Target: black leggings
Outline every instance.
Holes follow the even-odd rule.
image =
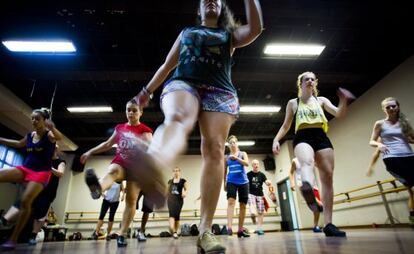
[[[119,201],[115,202],[112,203],[104,199],[102,203],[99,219],[99,220],[103,220],[108,210],[109,209],[110,209],[109,216],[109,221],[112,222],[114,221],[115,214],[117,209],[119,205]]]

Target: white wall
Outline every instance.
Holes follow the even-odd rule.
[[[7,183],[1,183],[0,186],[0,193],[1,197],[0,204],[0,211],[1,209],[4,210],[6,212],[10,207],[15,202],[17,193],[17,187],[15,184]]]

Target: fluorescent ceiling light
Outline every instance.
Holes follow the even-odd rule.
[[[105,112],[113,112],[113,111],[112,107],[108,106],[95,106],[91,107],[67,107],[67,110],[72,113],[88,113]]]
[[[9,50],[15,52],[48,52],[52,53],[57,52],[76,52],[76,49],[73,44],[69,41],[2,41],[3,45]]]
[[[293,56],[291,55],[302,56],[316,56],[321,54],[325,47],[324,45],[306,44],[289,44],[273,43],[275,44],[270,44],[266,45],[264,50],[264,54],[269,55],[288,55]]]
[[[276,113],[280,111],[281,107],[279,106],[241,106],[240,108],[240,112],[243,113]]]
[[[253,146],[255,145],[255,141],[237,141],[237,145],[240,146]],[[227,142],[224,144],[227,146],[229,146],[229,143]]]

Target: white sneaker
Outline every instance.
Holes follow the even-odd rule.
[[[143,232],[139,231],[137,236],[137,240],[140,242],[146,241],[147,240],[145,234]]]

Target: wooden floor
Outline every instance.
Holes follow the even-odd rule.
[[[227,246],[226,254],[242,254],[285,253],[311,254],[316,253],[347,253],[351,254],[360,253],[367,254],[396,253],[400,254],[407,253],[414,253],[414,230],[409,228],[398,228],[394,229],[359,229],[347,230],[347,238],[327,238],[322,234],[309,231],[282,232],[268,233],[263,236],[252,235],[250,238],[238,239],[235,235],[230,237],[224,236],[220,236],[221,241]],[[106,254],[139,253],[176,254],[197,253],[196,244],[196,237],[182,237],[177,240],[170,238],[161,238],[157,237],[148,239],[147,242],[139,242],[134,239],[129,239],[129,245],[125,248],[117,248],[115,239],[107,243],[105,240],[95,241],[79,241],[53,242],[39,243],[35,246],[29,246],[26,244],[19,244],[16,250],[1,253],[66,253],[89,254],[99,253]]]

